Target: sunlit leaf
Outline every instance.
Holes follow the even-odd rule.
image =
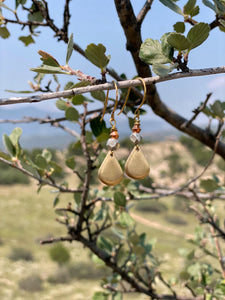
[[[202,179],[200,182],[200,188],[204,190],[206,192],[211,192],[215,191],[219,187],[216,181],[212,179]]]
[[[45,158],[48,163],[50,162],[52,158],[52,154],[49,150],[45,149],[42,151],[42,156]]]
[[[151,65],[152,64],[158,63],[162,63],[162,64],[171,62],[171,61],[168,57],[163,54],[160,42],[157,40],[150,39],[146,39],[144,43],[142,43],[139,54],[140,59],[146,63]]]
[[[73,170],[74,169],[76,165],[75,158],[74,156],[67,158],[65,162],[67,166],[68,167]]]
[[[53,56],[46,52],[41,50],[39,50],[38,53],[41,57],[42,62],[43,60],[44,65],[46,65],[54,67],[60,67],[60,64],[58,62]]]
[[[55,104],[56,104],[56,107],[60,110],[64,110],[65,111],[68,107],[68,106],[67,102],[61,99],[58,99]]]
[[[0,151],[0,157],[6,160],[11,161],[11,157],[5,153]]]
[[[161,76],[165,76],[171,72],[173,70],[177,68],[178,64],[177,63],[169,66],[162,64],[154,64],[152,67],[153,72],[158,75]]]
[[[13,144],[14,145],[18,144],[19,140],[20,137],[22,133],[22,129],[18,127],[16,127],[16,129],[15,127],[9,137],[11,141]]]
[[[47,165],[47,162],[45,158],[40,154],[38,154],[35,158],[35,162],[37,166],[41,169],[46,169]]]
[[[97,292],[95,292],[92,298],[92,300],[108,300],[108,298],[109,294],[105,292],[99,291]]]
[[[39,67],[33,68],[30,69],[30,70],[35,72],[49,74],[70,74],[67,72],[62,71],[60,67],[55,67],[47,65],[44,65]]]

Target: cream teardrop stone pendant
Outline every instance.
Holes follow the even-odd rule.
[[[139,146],[135,146],[128,158],[125,165],[125,173],[130,177],[134,179],[142,179],[149,175],[150,169],[150,167],[142,151]]]
[[[112,186],[117,185],[123,178],[123,173],[122,169],[113,152],[114,151],[109,151],[104,160],[102,163],[102,164],[98,171],[98,177],[100,180],[102,182],[107,185]]]

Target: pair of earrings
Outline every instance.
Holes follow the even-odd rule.
[[[98,171],[98,177],[100,181],[107,185],[112,186],[119,184],[123,180],[124,173],[120,165],[115,156],[114,152],[119,146],[118,139],[119,135],[116,126],[116,122],[114,116],[118,101],[118,90],[115,80],[114,82],[116,93],[116,99],[114,107],[110,117],[111,130],[110,137],[107,142],[107,146],[109,150]],[[146,95],[146,86],[144,80],[141,78],[137,78],[142,81],[144,89],[144,94],[142,102],[135,112],[134,121],[134,125],[132,129],[133,132],[130,137],[131,141],[135,144],[134,148],[130,154],[125,164],[125,172],[128,177],[135,179],[142,179],[148,176],[150,169],[149,165],[140,147],[141,136],[140,135],[141,128],[140,127],[140,108],[144,103]],[[121,114],[125,107],[128,99],[131,88],[129,88],[124,104],[121,110],[117,115]],[[106,99],[104,107],[103,114],[101,120],[103,119],[107,106],[108,95],[109,91],[107,91]]]

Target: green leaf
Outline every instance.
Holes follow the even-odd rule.
[[[190,45],[188,49],[190,50],[197,47],[203,43],[208,37],[209,36],[210,28],[208,24],[206,23],[198,23],[192,27],[188,33],[187,37],[190,42]]]
[[[158,75],[161,76],[165,76],[170,73],[170,72],[176,68],[177,68],[178,64],[177,63],[169,66],[161,64],[154,64],[152,67],[153,72]]]
[[[211,179],[202,179],[200,182],[200,188],[204,190],[206,192],[212,192],[219,188],[219,186],[215,180]]]
[[[104,130],[106,127],[105,121],[104,120],[100,121],[101,117],[96,117],[98,118],[95,118],[90,121],[90,125],[92,132],[93,133],[95,137],[97,137],[102,134]]]
[[[69,83],[68,81],[64,87],[64,90],[69,90],[73,88],[74,84],[72,81],[69,81]]]
[[[65,111],[68,107],[68,106],[67,102],[61,99],[58,99],[55,103],[57,108],[60,110],[61,110]]]
[[[162,64],[171,62],[171,61],[168,57],[163,54],[160,42],[157,40],[150,39],[146,39],[144,43],[142,43],[139,54],[140,59],[146,63],[151,65],[152,64],[158,63],[162,63]]]
[[[110,240],[103,237],[104,236],[99,235],[98,238],[97,243],[98,247],[110,254],[112,251],[112,244]]]
[[[85,97],[82,95],[77,95],[73,97],[72,100],[72,104],[75,105],[79,105],[83,104],[84,100],[85,102]]]
[[[7,92],[13,93],[17,93],[26,94],[33,93],[36,91],[20,91],[8,90],[4,90]]]
[[[16,129],[15,127],[9,137],[11,141],[14,146],[18,144],[19,140],[20,137],[22,133],[22,129],[18,127],[16,127]]]
[[[225,104],[225,102],[222,102],[218,100],[217,100],[211,105],[210,106],[212,115],[214,118],[218,118],[222,120],[225,116],[225,108],[223,104]]]
[[[10,35],[10,33],[7,28],[8,27],[3,26],[1,27],[0,28],[0,35],[3,39],[7,39]]]
[[[65,116],[67,120],[72,121],[78,121],[79,117],[79,114],[77,110],[73,107],[68,107],[65,112]]]
[[[182,11],[179,6],[178,6],[171,0],[159,0],[161,3],[168,7],[175,12],[181,15],[183,15]]]
[[[199,6],[197,6],[191,11],[190,16],[193,17],[199,14],[200,10]]]
[[[85,52],[86,57],[95,65],[100,68],[103,69],[106,67],[110,60],[110,57],[105,55],[106,49],[104,45],[100,44],[97,45],[92,43],[93,44],[89,44],[86,49]]]
[[[79,193],[74,193],[74,200],[77,206],[79,206],[81,203],[81,194]]]
[[[224,0],[213,0],[215,4],[217,14],[223,14],[225,11],[225,4]]]
[[[42,151],[42,156],[45,158],[48,163],[50,162],[52,158],[52,154],[49,150],[45,149]]]
[[[101,134],[97,137],[97,141],[100,143],[104,142],[104,141],[108,140],[109,136],[110,136],[110,132],[111,132],[110,128],[104,128]]]
[[[35,158],[35,162],[38,167],[43,170],[46,169],[47,165],[47,162],[45,158],[40,154],[38,154]]]
[[[116,292],[116,293],[112,295],[112,300],[122,300],[123,298],[123,296],[121,292]]]
[[[93,91],[92,93],[91,91],[91,96],[95,99],[99,100],[103,102],[105,101],[105,93],[102,91]]]
[[[126,206],[126,196],[122,193],[118,191],[119,192],[115,192],[113,198],[114,196],[114,201],[116,205],[124,207]]]
[[[11,157],[5,153],[0,151],[0,157],[6,160],[11,161]]]
[[[16,149],[13,144],[9,137],[9,135],[8,137],[5,133],[3,136],[3,141],[6,149],[10,155],[14,157],[16,154]]]
[[[170,33],[167,39],[169,44],[173,47],[180,51],[183,50],[188,49],[190,46],[190,42],[185,36],[180,33],[172,32],[174,33]]]
[[[66,59],[66,65],[68,65],[68,63],[72,54],[73,50],[73,34],[71,34],[68,42],[67,52]]]
[[[67,72],[62,71],[60,67],[55,67],[47,65],[44,65],[39,67],[33,68],[30,69],[30,70],[38,73],[51,74],[70,74]]]
[[[60,200],[60,199],[59,195],[57,195],[54,200],[53,203],[53,208],[56,207]]]
[[[173,25],[174,29],[177,33],[184,33],[185,29],[185,23],[183,22],[178,22]]]
[[[16,0],[16,9],[20,4],[23,5],[26,3],[26,0]]]
[[[14,13],[14,10],[13,10],[6,5],[4,3],[0,2],[0,7],[2,7]]]
[[[42,22],[44,18],[43,17],[40,11],[36,11],[38,12],[29,13],[28,16],[28,20],[32,22],[32,21],[41,22]]]
[[[52,168],[54,169],[54,173],[60,174],[61,172],[62,174],[62,170],[63,171],[61,166],[54,161],[50,161],[49,164],[51,167]]]
[[[162,53],[172,62],[173,59],[174,49],[168,42],[167,39],[170,34],[171,33],[166,33],[160,38],[161,42],[161,45]]]
[[[74,169],[76,165],[75,158],[74,156],[67,158],[65,162],[67,167],[68,167],[73,170]]]
[[[39,50],[38,53],[41,57],[42,62],[43,60],[44,65],[46,65],[54,67],[59,67],[61,70],[60,65],[58,62],[53,56],[46,52],[41,50]]]
[[[191,12],[194,8],[196,4],[196,0],[188,0],[188,1],[184,6],[183,10],[184,14],[189,15],[190,15]]]
[[[211,9],[215,12],[216,12],[216,7],[215,6],[211,1],[207,0],[202,0],[203,4]]]
[[[20,36],[18,39],[23,42],[25,46],[27,46],[33,43],[35,43],[35,42],[32,36],[30,35],[26,36]]]
[[[105,292],[103,292],[97,291],[99,292],[95,292],[92,298],[92,300],[108,300],[108,298],[109,294]]]
[[[118,220],[117,225],[123,228],[133,227],[135,224],[135,222],[133,218],[126,212],[122,212],[119,217]]]

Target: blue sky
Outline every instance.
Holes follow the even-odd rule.
[[[134,66],[130,55],[125,49],[125,38],[112,0],[81,0],[79,1],[71,1],[71,12],[72,16],[70,28],[70,33],[74,33],[74,41],[85,49],[89,43],[103,43],[107,49],[107,54],[111,54],[111,60],[109,66],[116,70],[119,74],[126,73],[127,77],[131,78],[136,75]],[[22,42],[17,39],[21,35],[27,35],[29,31],[25,28],[21,33],[20,27],[10,24],[11,38],[4,40],[0,38],[0,97],[7,97],[16,95],[5,92],[5,89],[20,90],[24,90],[29,89],[28,80],[32,80],[34,73],[28,69],[40,65],[40,58],[37,52],[40,49],[51,53],[62,65],[65,61],[66,51],[66,45],[62,42],[58,42],[53,38],[53,34],[51,30],[44,28],[39,28],[44,33],[35,38],[36,43],[25,47]],[[213,92],[213,98],[224,100],[225,88],[225,75],[218,75],[178,80],[158,84],[157,87],[164,102],[187,118],[191,116],[191,111],[198,106],[201,101],[204,101],[205,97],[208,92]],[[193,50],[190,55],[189,62],[189,68],[204,68],[209,67],[224,66],[225,52],[225,33],[220,32],[217,27],[210,34],[210,36],[206,42],[198,48]],[[159,39],[166,32],[173,31],[173,24],[178,21],[182,21],[182,17],[165,7],[158,1],[154,1],[150,12],[143,23],[142,30],[143,41],[147,38]],[[85,59],[75,52],[74,52],[70,61],[70,65],[75,69],[79,69],[88,74],[94,76],[99,77],[99,70]],[[52,17],[60,28],[62,22],[62,18],[61,13],[63,9],[64,1],[60,1],[48,0],[49,5]],[[213,11],[207,8],[199,0],[196,2],[200,5],[201,13],[199,16],[195,17],[197,21],[210,22],[214,20],[214,15]],[[32,104],[34,108],[37,107],[47,112],[55,111],[54,100],[47,103]],[[132,1],[136,15],[139,12],[145,0]],[[75,77],[59,75],[63,86],[65,82],[72,80],[76,81]],[[14,0],[5,0],[5,4],[9,6],[14,6]],[[13,18],[12,13],[4,11],[5,15]],[[182,7],[186,1],[181,1],[176,2]],[[149,113],[145,118],[153,118],[153,114]],[[25,111],[27,105],[23,105]],[[103,104],[97,102],[98,106]],[[21,17],[26,13],[22,12]],[[112,79],[108,77],[109,82]]]

